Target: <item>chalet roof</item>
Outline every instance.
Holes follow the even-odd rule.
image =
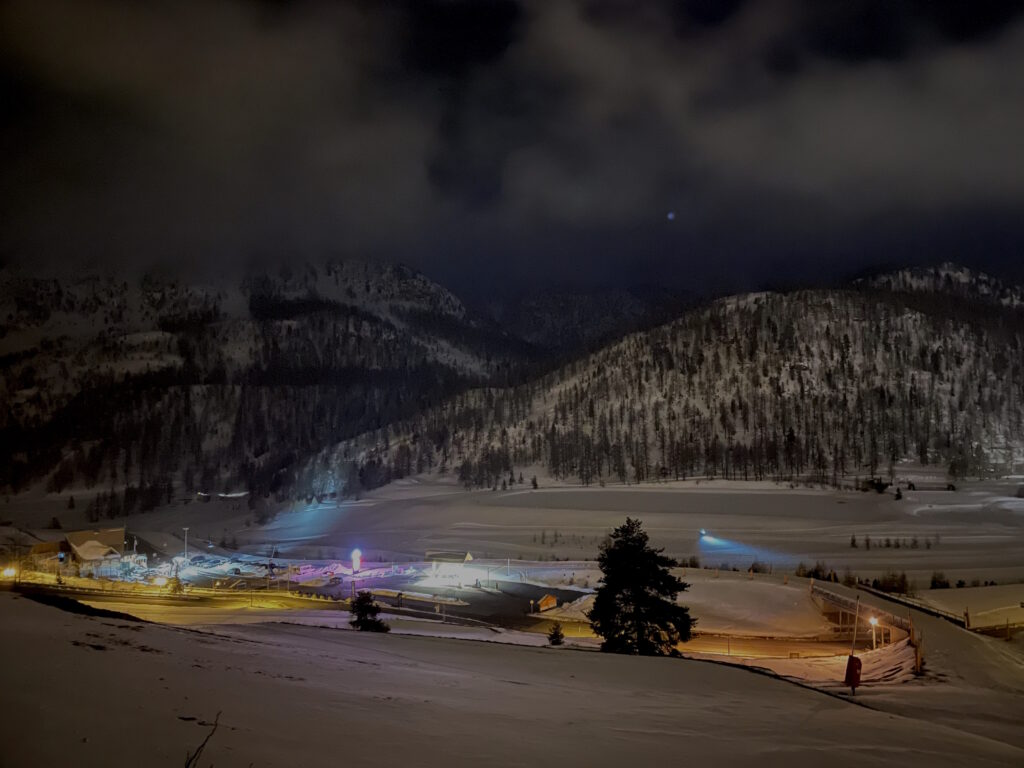
[[[105,559],[111,557],[120,557],[120,553],[111,547],[94,540],[89,540],[78,546],[73,546],[72,548],[77,559],[82,562],[90,562]]]
[[[66,540],[77,558],[84,561],[90,561],[112,556],[122,556],[124,548],[125,529],[123,526],[118,528],[84,531],[75,531],[66,533]]]

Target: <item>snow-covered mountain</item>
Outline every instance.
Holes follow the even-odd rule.
[[[57,493],[68,487],[233,490],[286,494],[354,493],[418,472],[454,472],[468,485],[495,485],[529,465],[584,482],[641,481],[698,474],[743,478],[809,478],[836,483],[851,475],[884,474],[903,457],[939,465],[959,475],[1015,465],[1024,453],[1024,317],[1019,288],[952,266],[882,275],[842,289],[750,294],[718,300],[651,329],[631,334],[555,368],[534,348],[473,314],[450,292],[410,269],[346,261],[247,274],[241,278],[192,285],[151,275],[133,280],[94,275],[53,279],[0,270],[0,396],[8,406],[0,416],[0,484],[16,490],[40,481]]]
[[[361,436],[321,455],[297,477],[300,487],[354,477],[349,462],[379,481],[410,472],[410,467],[443,466],[469,485],[496,485],[528,466],[543,465],[555,476],[583,481],[641,481],[698,474],[740,478],[812,478],[821,482],[840,482],[846,477],[887,474],[904,457],[941,466],[956,475],[1011,468],[1024,456],[1024,314],[1013,299],[1021,290],[947,265],[935,271],[910,270],[863,281],[845,289],[752,294],[722,299],[649,331],[637,333],[520,387],[471,391],[387,430]]]
[[[521,368],[529,347],[503,333],[491,321],[472,315],[455,295],[410,268],[347,260],[251,272],[240,277],[195,284],[152,274],[127,280],[106,272],[43,278],[12,269],[0,269],[0,396],[7,405],[0,416],[0,483],[19,488],[58,467],[50,486],[58,488],[73,482],[143,485],[180,474],[191,482],[252,483],[307,452],[412,413],[471,386],[508,382]]]
[[[878,275],[859,280],[856,284],[898,292],[929,294],[961,298],[971,302],[992,302],[1005,307],[1016,308],[1024,307],[1024,290],[1020,286],[1009,284],[989,275],[952,263],[944,263],[937,266],[915,267]]]

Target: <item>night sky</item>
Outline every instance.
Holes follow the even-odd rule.
[[[406,262],[466,294],[515,291],[552,283],[573,287],[656,284],[709,292],[843,279],[862,269],[952,259],[1020,279],[1024,273],[1024,3],[994,0],[364,0],[312,2],[195,0],[3,0],[0,4],[0,148],[0,260],[38,265],[105,263],[136,268],[172,264],[199,270],[249,261],[354,256]]]

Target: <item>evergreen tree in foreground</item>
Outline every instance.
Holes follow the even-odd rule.
[[[372,595],[369,591],[359,591],[356,597],[352,602],[351,610],[352,618],[349,625],[360,631],[389,632],[391,627],[382,620],[377,618],[381,608],[374,601]]]
[[[688,608],[675,604],[677,594],[690,586],[671,574],[669,569],[678,565],[677,561],[662,554],[663,550],[651,548],[640,521],[627,518],[626,522],[615,530],[602,545],[598,561],[603,574],[603,581],[596,594],[593,608],[589,614],[592,628],[603,640],[601,651],[643,655],[677,655],[676,644],[689,640],[693,623]]]
[[[564,642],[564,634],[562,628],[561,623],[556,621],[551,628],[547,636],[550,645],[555,646],[561,646]]]

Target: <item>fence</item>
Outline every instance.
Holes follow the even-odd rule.
[[[857,612],[857,600],[825,588],[816,582],[811,583],[811,594],[834,605],[843,611],[853,614]],[[883,623],[908,633],[912,632],[912,624],[909,619],[889,612],[872,608],[872,613]]]

